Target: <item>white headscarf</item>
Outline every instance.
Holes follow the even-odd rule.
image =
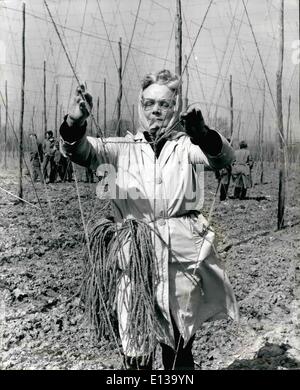
[[[184,130],[179,121],[179,116],[181,111],[179,105],[180,100],[178,94],[176,97],[176,103],[173,109],[173,115],[170,121],[166,127],[162,127],[157,131],[156,136],[157,139],[162,137],[165,135],[166,138],[170,140],[176,139],[186,134]],[[143,90],[141,90],[139,94],[138,111],[139,125],[138,132],[146,132],[150,133],[149,123],[145,115],[144,110],[142,104]]]

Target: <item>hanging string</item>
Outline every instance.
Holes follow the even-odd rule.
[[[90,241],[88,232],[85,220],[82,206],[80,197],[78,184],[75,165],[72,161],[72,165],[74,173],[75,183],[78,200],[79,208],[83,226],[88,254],[87,258],[90,264],[90,266],[92,269],[95,265],[92,260]],[[119,354],[120,358],[122,358],[122,353],[120,349],[116,334],[115,333],[113,324],[111,323],[110,314],[107,310],[107,306],[102,295],[101,291],[101,286],[99,286],[99,282],[98,278],[95,278],[95,283],[97,284],[98,288],[98,295],[101,301],[101,304],[104,309],[106,317],[106,320],[109,326],[112,333],[113,338]]]
[[[265,77],[268,87],[269,91],[272,101],[274,108],[276,111],[276,106],[272,91],[270,85],[268,77],[266,73],[266,71],[262,58],[260,50],[258,44],[253,28],[248,12],[247,7],[244,1],[245,0],[242,0],[243,5],[245,10],[248,21],[251,31],[255,44],[259,57]]]
[[[82,32],[84,27],[86,15],[87,5],[87,0],[85,0],[85,3],[83,16],[82,23],[80,31],[79,40],[77,50],[74,67],[76,69],[78,59],[81,45],[82,36]],[[73,90],[73,78],[72,76],[70,92],[68,102],[70,102],[72,93],[74,93]],[[69,107],[68,108],[69,110]]]
[[[26,203],[27,204],[28,204],[33,207],[39,210],[41,210],[41,208],[28,201],[22,197],[20,197],[14,194],[9,191],[4,189],[5,188],[0,187],[0,190],[6,193],[19,200],[21,200],[21,201]]]
[[[128,49],[123,69],[121,78],[123,78],[126,68],[127,63],[129,56],[130,51],[132,47],[132,43],[135,31],[137,21],[140,9],[141,4],[141,0],[139,0],[138,8],[137,9],[136,13],[135,20]],[[105,20],[100,6],[99,0],[97,0],[97,3],[101,18],[102,21],[104,26],[107,38],[111,51],[116,69],[118,70],[118,67],[114,52],[112,47],[111,40],[108,33]],[[129,104],[127,99],[127,95],[125,93],[125,99],[128,109],[129,113],[131,113],[131,108]],[[114,108],[112,117],[114,117],[117,105],[117,103],[115,103],[115,107]],[[121,86],[119,86],[118,95],[120,94],[120,90]]]
[[[204,100],[206,100],[205,94],[204,92],[203,85],[201,81],[201,78],[199,70],[198,64],[195,59],[195,56],[193,56],[194,62],[195,64],[198,77],[198,79],[200,87],[203,97]],[[186,19],[184,12],[182,12],[184,23],[185,23],[186,29],[188,36],[191,47],[192,47],[192,42],[190,33]],[[206,104],[207,117],[208,116],[209,118],[209,109]]]
[[[88,258],[91,266],[93,266],[90,250],[90,244],[86,225],[81,204],[78,186],[76,178],[75,174],[75,181],[77,194],[79,203],[79,207],[81,215],[84,230],[88,251]],[[72,70],[75,78],[80,86],[79,80],[72,63],[64,45],[54,20],[53,19],[46,0],[43,0],[46,6],[54,26],[64,50],[65,53]],[[98,290],[100,300],[101,300],[105,311],[107,315],[107,321],[110,325],[114,340],[115,340],[116,346],[119,353],[120,357],[123,357],[121,351],[117,341],[117,338],[114,332],[113,327],[110,320],[109,315],[107,312],[107,308],[102,296],[100,286]],[[105,156],[106,152],[104,140],[102,138],[102,134],[100,134],[103,143],[104,149]],[[87,103],[87,107],[89,111],[90,115],[92,115],[90,111],[89,105]],[[86,103],[84,95],[82,93],[82,97]],[[116,231],[118,235],[118,229],[116,224]],[[120,252],[122,253],[121,246],[120,245]],[[91,117],[95,120],[93,116]],[[101,129],[99,127],[100,131],[101,133]],[[97,279],[97,283],[99,283],[98,281]],[[73,168],[74,170],[74,163]]]
[[[44,0],[44,3],[46,7],[54,27],[64,51],[75,78],[79,87],[80,88],[81,88],[81,84],[71,60],[64,43],[59,32],[55,22],[52,16],[51,12],[49,8],[46,0]],[[91,120],[95,123],[98,133],[104,145],[104,143],[102,131],[99,125],[95,119],[90,107],[83,93],[80,92],[82,98],[86,104],[86,108],[89,113],[90,117],[91,115]],[[104,150],[105,156],[106,156],[105,144],[104,146]]]
[[[185,64],[183,68],[181,76],[180,81],[184,74],[189,62],[191,56],[193,52],[195,46],[198,40],[199,36],[207,17],[209,11],[212,5],[213,1],[214,0],[210,0],[210,2],[207,8],[200,26],[198,30],[197,34],[195,38],[190,52],[188,56]]]

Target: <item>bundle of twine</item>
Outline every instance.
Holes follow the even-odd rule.
[[[121,276],[125,273],[131,283],[130,293],[127,297],[128,316],[126,328],[126,332],[129,342],[127,347],[131,350],[144,351],[145,356],[154,349],[156,339],[161,330],[157,315],[158,309],[155,303],[155,290],[157,281],[157,274],[154,260],[155,256],[151,233],[151,229],[145,222],[134,219],[129,219],[123,222],[121,226],[108,219],[102,218],[90,229],[89,237],[90,253],[85,258],[85,272],[81,296],[88,318],[98,340],[103,339],[113,342],[113,336],[118,334],[117,301],[117,291]],[[123,249],[126,243],[129,250],[124,256]]]

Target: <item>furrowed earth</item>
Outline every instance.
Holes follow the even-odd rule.
[[[88,370],[121,369],[122,361],[117,346],[95,341],[85,317],[79,295],[83,272],[83,256],[86,250],[83,226],[75,182],[43,185],[37,182],[34,189],[28,176],[24,176],[24,198],[32,205],[19,203],[9,194],[0,189],[0,368],[6,370],[55,370]],[[211,208],[217,183],[213,172],[205,172],[205,199],[203,213],[207,217],[212,210],[211,221],[218,239],[217,248],[224,263],[240,307],[240,323],[224,320],[205,323],[197,333],[193,349],[196,369],[257,369],[261,370],[278,369],[300,369],[300,300],[300,244],[299,171],[293,166],[289,171],[286,200],[285,229],[277,231],[278,172],[272,165],[266,166],[264,184],[259,183],[257,171],[254,167],[254,185],[248,192],[248,200],[238,200],[230,198],[221,203],[218,196],[213,208]],[[85,222],[94,220],[106,213],[104,207],[106,203],[96,197],[96,185],[79,182],[78,187]],[[16,172],[0,170],[1,188],[14,194],[18,194],[18,177]],[[158,349],[155,368],[161,369],[160,353]],[[229,195],[233,192],[231,185]]]

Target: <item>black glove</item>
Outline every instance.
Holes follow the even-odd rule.
[[[84,85],[80,85],[82,86],[76,88],[75,95],[73,99],[73,103],[69,113],[65,117],[63,122],[60,128],[60,133],[64,141],[71,142],[79,141],[78,140],[83,137],[86,131],[87,123],[86,118],[88,117],[93,106],[92,96],[86,92],[86,89]]]
[[[73,99],[73,103],[70,111],[68,115],[67,122],[70,126],[76,125],[77,126],[82,126],[89,114],[93,106],[92,97],[86,90],[85,86],[81,84],[81,86],[76,88],[76,93]]]
[[[209,130],[204,121],[200,108],[194,105],[194,106],[188,108],[187,111],[181,113],[180,118],[183,123],[186,133],[190,137],[192,142],[198,145],[201,141],[207,134]]]
[[[189,107],[187,111],[181,113],[180,118],[184,125],[186,133],[190,138],[192,143],[199,146],[204,152],[208,154],[213,156],[217,155],[221,152],[222,146],[222,140],[219,134],[215,131],[210,129],[205,123],[200,109],[198,105],[194,105]]]

